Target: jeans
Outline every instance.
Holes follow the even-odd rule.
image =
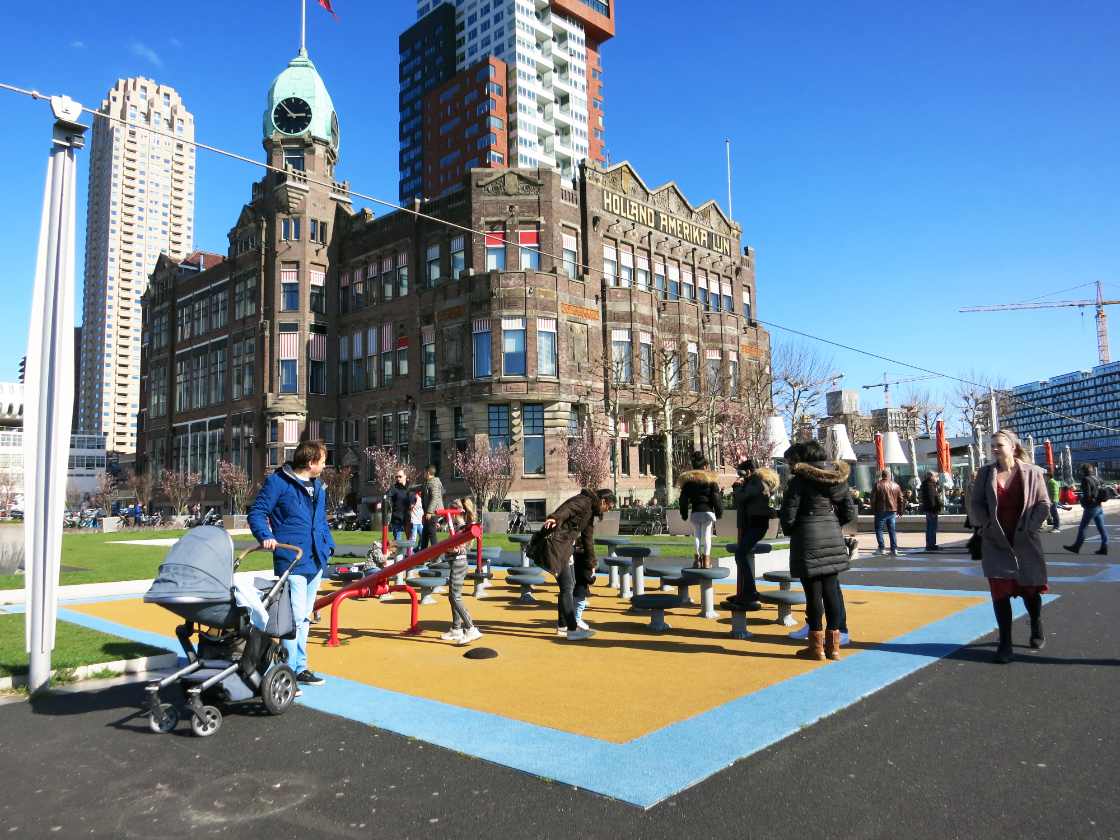
[[[878,513],[874,517],[874,525],[878,550],[884,550],[884,541],[883,530],[885,525],[889,534],[890,546],[892,551],[897,550],[897,536],[896,531],[897,513],[889,510],[888,512]]]
[[[1076,538],[1073,545],[1079,549],[1084,541],[1086,531],[1090,523],[1095,524],[1100,535],[1100,539],[1102,548],[1107,546],[1108,542],[1107,533],[1104,526],[1103,508],[1098,505],[1088,508],[1084,508],[1081,521],[1079,525]]]
[[[283,640],[282,643],[288,655],[288,663],[297,675],[307,668],[307,642],[310,624],[310,616],[316,599],[316,595],[322,576],[322,570],[310,579],[295,573],[288,578],[290,598],[297,629],[296,639]]]
[[[926,513],[926,528],[925,532],[926,548],[931,549],[937,547],[937,538],[938,514],[934,513]]]
[[[1060,528],[1060,518],[1058,504],[1055,502],[1051,502],[1050,507],[1050,525],[1055,528]]]
[[[737,594],[738,598],[749,601],[758,600],[758,591],[756,586],[753,562],[753,549],[766,533],[767,527],[746,527],[739,532],[738,539],[736,546],[735,560],[737,572]]]
[[[572,564],[568,563],[562,570],[557,579],[559,587],[558,612],[557,627],[563,627],[570,631],[578,630],[574,604],[575,570]]]

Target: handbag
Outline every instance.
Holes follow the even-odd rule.
[[[972,560],[977,561],[982,560],[982,538],[980,530],[975,529],[967,544],[967,549]]]

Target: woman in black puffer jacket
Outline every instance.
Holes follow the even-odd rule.
[[[856,511],[847,484],[850,467],[842,461],[830,461],[823,447],[814,440],[794,445],[784,454],[793,474],[784,496],[780,516],[783,531],[790,536],[790,574],[800,579],[806,596],[806,618],[809,629],[808,646],[797,652],[798,656],[815,660],[839,659],[841,627],[846,619],[838,575],[849,568],[849,553],[840,527],[856,519]],[[822,623],[822,611],[827,621],[827,639]]]
[[[679,504],[681,517],[691,524],[695,545],[694,568],[711,568],[711,544],[716,520],[722,517],[722,495],[715,474],[708,471],[709,461],[699,452],[693,452],[691,456],[692,470],[684,472],[680,477],[681,489]]]

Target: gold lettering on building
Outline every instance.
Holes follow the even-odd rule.
[[[582,307],[572,304],[561,304],[561,313],[586,320],[599,321],[599,314],[597,310],[592,308]]]
[[[603,209],[607,212],[644,226],[681,239],[690,244],[714,251],[725,256],[732,256],[732,242],[728,237],[684,219],[679,218],[625,196],[603,189]]]

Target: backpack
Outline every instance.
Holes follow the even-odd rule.
[[[1095,502],[1099,505],[1104,502],[1117,498],[1117,492],[1115,486],[1111,485],[1100,484],[1097,489]]]

